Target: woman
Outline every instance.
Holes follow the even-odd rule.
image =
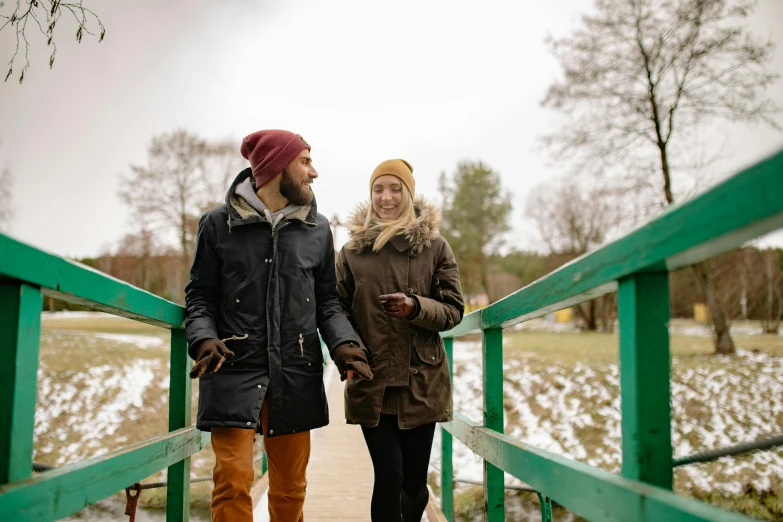
[[[352,379],[352,372],[346,371],[345,411],[348,423],[360,424],[373,464],[375,477],[371,513],[373,522],[419,522],[428,500],[426,481],[435,423],[452,420],[452,393],[447,361],[439,332],[451,329],[461,321],[464,309],[458,270],[451,248],[439,233],[440,214],[434,206],[422,199],[414,199],[415,184],[410,164],[400,159],[382,161],[370,178],[370,203],[359,207],[349,220],[350,240],[340,252],[337,264],[337,285],[342,307],[365,345],[374,379]]]

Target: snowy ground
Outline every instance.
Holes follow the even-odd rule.
[[[117,318],[108,314],[84,312],[44,314],[42,323],[34,447],[34,460],[47,465],[60,466],[95,456],[167,432],[169,375],[169,331]],[[118,520],[116,512],[124,507],[124,500],[112,497],[68,519],[93,521]],[[204,510],[212,484],[195,484],[191,492],[196,504],[191,520],[209,520]],[[209,449],[192,457],[192,476],[209,475],[215,459]],[[143,492],[140,506],[161,506],[165,499],[165,488]],[[161,520],[161,510],[141,510],[137,520]],[[160,473],[154,479],[163,479],[166,473]]]
[[[570,361],[540,361],[538,354],[515,350],[504,350],[505,433],[530,444],[612,472],[620,470],[620,416],[618,367],[616,363],[592,362],[586,358]],[[783,358],[741,350],[736,357],[698,356],[674,356],[672,375],[673,434],[674,455],[678,457],[783,433]],[[702,498],[712,493],[730,497],[739,496],[749,489],[782,493],[780,478],[783,474],[783,449],[681,468],[675,472],[676,490]],[[481,343],[458,342],[454,343],[455,365],[455,409],[476,420],[481,420]],[[458,478],[482,481],[482,461],[455,439],[454,446],[454,470]],[[431,471],[440,470],[439,439],[433,452]],[[512,520],[541,520],[534,509]],[[507,483],[520,483],[512,477],[507,476]]]

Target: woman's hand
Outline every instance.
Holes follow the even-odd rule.
[[[365,352],[360,347],[353,343],[348,343],[338,346],[333,355],[333,359],[338,369],[342,381],[353,379],[355,373],[360,378],[368,380],[373,380],[373,374],[369,365]]]
[[[389,294],[378,296],[383,310],[387,315],[407,319],[412,317],[417,309],[416,303],[414,299],[401,292]]]

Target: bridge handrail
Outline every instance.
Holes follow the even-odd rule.
[[[167,467],[167,522],[186,522],[189,516],[190,476],[190,456],[208,445],[209,434],[200,432],[191,426],[191,385],[187,347],[183,326],[185,314],[183,307],[76,262],[42,251],[0,233],[0,395],[8,401],[0,411],[0,520],[54,520],[68,516]],[[41,318],[44,295],[171,330],[169,405],[169,433],[96,457],[33,476],[33,442]]]
[[[699,262],[742,245],[746,241],[783,227],[783,149],[692,199],[678,205],[625,236],[579,258],[489,306],[466,315],[460,326],[442,334],[449,365],[453,374],[453,338],[481,331],[482,337],[483,421],[477,424],[458,412],[452,422],[442,424],[441,506],[449,522],[454,520],[452,444],[455,436],[484,459],[484,493],[488,522],[504,521],[504,471],[520,479],[543,496],[542,509],[544,520],[550,520],[549,501],[553,500],[587,519],[629,522],[667,520],[717,522],[754,520],[672,493],[674,465],[671,438],[669,319],[669,272]],[[618,290],[618,303],[622,445],[622,470],[619,476],[528,445],[503,435],[503,328],[556,311]]]

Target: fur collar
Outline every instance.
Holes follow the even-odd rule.
[[[421,197],[417,197],[414,202],[414,208],[416,216],[416,221],[401,234],[392,238],[391,243],[400,250],[410,248],[412,255],[418,255],[425,247],[429,247],[434,239],[440,237],[441,214],[435,205]],[[355,252],[361,252],[372,245],[380,234],[380,229],[372,228],[366,231],[358,232],[351,230],[362,225],[370,202],[365,202],[356,208],[349,218],[347,224],[350,231],[350,238],[345,248]]]
[[[254,208],[242,197],[236,194],[231,194],[229,197],[229,201],[231,206],[239,215],[241,219],[246,219],[252,216],[259,216],[265,220],[266,218]],[[304,205],[297,210],[285,216],[285,218],[290,220],[297,219],[306,222],[311,209],[311,205]]]

